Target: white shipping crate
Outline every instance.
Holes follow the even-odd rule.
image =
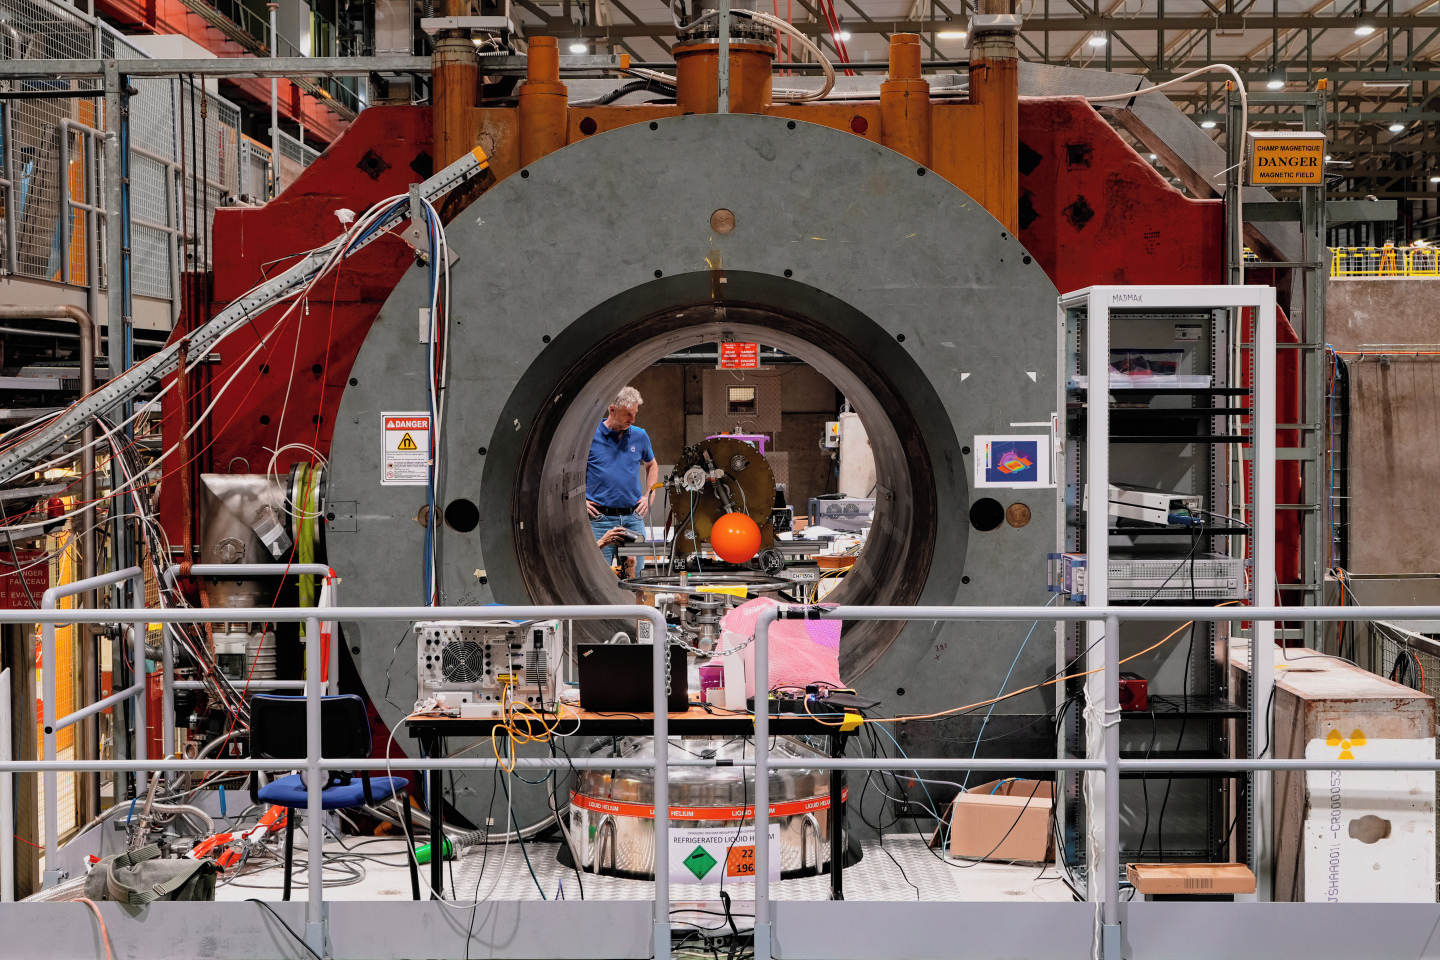
[[[1374,771],[1343,768],[1346,760],[1433,759],[1436,755],[1435,698],[1337,659],[1320,656],[1306,649],[1274,650],[1276,689],[1273,711],[1275,757],[1335,760],[1342,764],[1338,770],[1278,772],[1275,777],[1275,900],[1318,902],[1436,902],[1436,775],[1423,771]],[[1231,690],[1248,688],[1249,649],[1238,643],[1230,648]]]
[[[1425,771],[1307,771],[1308,810],[1303,825],[1304,900],[1324,902],[1433,902],[1435,898],[1435,775]],[[1340,734],[1338,726],[1325,739],[1312,739],[1306,749],[1306,759],[1335,759],[1345,753],[1370,760],[1435,758],[1435,739],[1386,739],[1357,736],[1358,727]]]

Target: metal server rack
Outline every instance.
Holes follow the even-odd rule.
[[[1241,444],[1247,442],[1250,388],[1241,384],[1243,325],[1235,308],[1171,307],[1110,309],[1111,356],[1146,354],[1175,362],[1178,376],[1207,378],[1209,383],[1105,390],[1110,404],[1109,460],[1112,481],[1202,496],[1209,515],[1197,526],[1144,527],[1108,518],[1113,563],[1126,548],[1181,560],[1180,576],[1150,597],[1120,596],[1112,585],[1110,602],[1152,606],[1191,602],[1189,580],[1197,554],[1232,557],[1231,567],[1245,564],[1250,486],[1235,469]],[[1228,683],[1229,635],[1227,624],[1196,624],[1150,656],[1121,667],[1150,680],[1151,709],[1121,714],[1121,755],[1142,758],[1230,757],[1233,743],[1243,755],[1245,708],[1237,704]],[[1146,779],[1138,777],[1122,779],[1122,862],[1246,860],[1246,782],[1227,778]],[[1063,413],[1058,553],[1086,553],[1086,409],[1095,386],[1084,380],[1087,312],[1081,301],[1064,309],[1060,332],[1060,402]],[[1088,862],[1081,775],[1069,774],[1057,794],[1064,856],[1072,866]],[[1086,722],[1081,709],[1084,680],[1070,680],[1059,702],[1073,705],[1060,716],[1059,755],[1064,758],[1086,756]],[[1057,671],[1072,673],[1085,668],[1085,627],[1071,624],[1057,627]],[[1184,622],[1169,624],[1125,623],[1121,633],[1122,657],[1145,649]],[[1244,575],[1234,596],[1193,587],[1195,603],[1221,603],[1242,595],[1249,578]]]

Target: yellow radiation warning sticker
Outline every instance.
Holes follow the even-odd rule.
[[[382,443],[381,482],[383,486],[411,485],[422,486],[429,481],[431,420],[429,412],[382,412]]]
[[[1366,746],[1367,741],[1362,730],[1356,727],[1348,737],[1344,736],[1338,729],[1332,729],[1326,740],[1327,746],[1341,748],[1337,759],[1355,759],[1354,748]]]

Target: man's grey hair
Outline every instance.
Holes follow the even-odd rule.
[[[643,402],[640,392],[632,386],[627,385],[619,391],[612,402],[612,406],[623,408],[628,408],[633,407],[638,408]]]

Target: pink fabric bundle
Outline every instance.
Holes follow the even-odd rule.
[[[842,623],[837,620],[812,620],[786,619],[773,621],[769,630],[769,683],[771,691],[785,686],[802,687],[815,683],[836,688],[844,686],[838,672],[838,655]],[[757,617],[761,610],[779,605],[775,600],[757,597],[733,609],[722,619],[722,629],[733,643],[741,643],[753,636]],[[754,646],[753,642],[740,653],[746,668],[746,697],[754,697]]]

